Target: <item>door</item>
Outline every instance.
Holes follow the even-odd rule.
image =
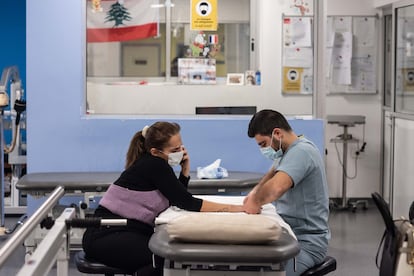
[[[122,76],[127,77],[150,77],[161,76],[161,66],[160,62],[161,50],[159,45],[141,45],[127,44],[122,46]]]

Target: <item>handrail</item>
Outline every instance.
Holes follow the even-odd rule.
[[[26,238],[33,230],[45,217],[52,208],[56,205],[59,200],[64,194],[64,188],[58,185],[46,200],[36,211],[18,230],[4,245],[0,250],[0,268],[7,259],[14,251],[17,247],[21,245]]]
[[[47,233],[40,243],[37,246],[35,251],[27,258],[25,263],[16,275],[17,276],[25,276],[48,275],[54,264],[56,264],[57,276],[69,276],[69,261],[70,257],[69,253],[70,241],[70,236],[69,229],[67,229],[65,221],[76,216],[76,212],[75,208],[66,208],[56,220],[52,228]]]

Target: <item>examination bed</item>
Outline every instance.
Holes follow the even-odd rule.
[[[38,196],[42,196],[52,191],[56,186],[61,186],[65,189],[65,193],[94,192],[102,192],[106,190],[110,184],[114,182],[119,176],[121,172],[46,172],[42,173],[29,173],[20,178],[15,187],[23,193]],[[229,193],[233,192],[238,193],[249,190],[257,184],[263,175],[263,173],[233,171],[229,171],[229,177],[218,179],[198,179],[195,172],[191,172],[191,176],[188,188],[190,192],[197,194],[206,194]]]
[[[284,264],[290,259],[294,258],[300,251],[299,245],[291,229],[276,212],[275,207],[271,204],[266,204],[262,209],[261,215],[276,221],[281,225],[282,231],[279,239],[265,244],[217,244],[198,242],[182,242],[171,240],[167,230],[168,222],[180,216],[191,212],[179,210],[175,207],[171,207],[162,213],[156,220],[156,225],[155,232],[149,241],[149,246],[153,253],[165,259],[164,270],[164,275],[168,276],[189,275],[285,275],[284,268]],[[238,196],[198,196],[198,197],[216,202],[241,204],[244,197]]]

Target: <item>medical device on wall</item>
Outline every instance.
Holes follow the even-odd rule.
[[[24,92],[22,88],[22,84],[17,67],[13,66],[14,67],[8,67],[4,69],[2,75],[0,83],[0,107],[3,115],[8,114],[4,110],[9,104],[7,89],[8,85],[10,85],[10,103],[13,103],[13,110],[11,106],[9,113],[11,117],[12,125],[12,141],[10,147],[4,146],[4,152],[7,154],[17,151],[16,144],[20,135],[20,131],[19,130],[20,126],[20,122],[22,113],[26,110],[26,103],[23,97]],[[12,159],[19,158],[19,155],[13,155]]]
[[[365,210],[368,204],[367,200],[359,200],[352,202],[348,201],[346,193],[347,191],[347,179],[352,179],[356,178],[357,172],[357,160],[360,153],[364,152],[366,144],[365,139],[365,116],[355,115],[328,115],[327,120],[328,124],[336,124],[339,126],[343,127],[343,132],[329,141],[335,143],[335,147],[337,151],[338,157],[339,162],[342,168],[342,201],[339,207],[337,206],[333,206],[342,209],[346,209],[351,208],[352,211],[355,212],[358,205],[362,205]],[[348,145],[350,143],[357,143],[358,149],[355,153],[355,176],[349,176],[347,169]],[[353,127],[358,124],[363,125],[364,129],[363,139],[361,148],[359,146],[359,139],[353,137],[348,131],[348,127]],[[342,143],[343,147],[342,156],[342,161],[339,156],[339,152],[337,148],[337,143]]]
[[[25,121],[23,117],[23,113],[26,109],[26,102],[24,99],[24,91],[22,87],[22,83],[17,66],[11,66],[4,69],[1,76],[0,83],[0,121],[1,165],[1,203],[0,207],[1,209],[2,227],[4,220],[4,212],[13,213],[24,213],[26,208],[20,205],[19,191],[15,188],[17,181],[21,176],[23,167],[26,163],[26,152],[25,145],[22,141],[21,129],[25,128]],[[5,166],[4,157],[7,156],[7,162],[11,166],[10,189],[10,204],[6,206],[4,197],[5,191],[5,177],[4,172]],[[12,131],[12,139],[10,145],[6,145],[4,134],[4,129],[10,127]]]

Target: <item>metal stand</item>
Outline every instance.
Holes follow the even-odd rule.
[[[20,191],[16,187],[18,180],[22,177],[24,165],[26,164],[26,154],[22,154],[22,150],[21,148],[22,144],[20,132],[21,127],[19,127],[14,135],[17,135],[17,139],[16,146],[13,151],[8,154],[8,162],[11,166],[10,187],[10,203],[4,206],[5,214],[22,214],[26,213],[27,205],[22,203],[22,197]],[[11,127],[12,129],[16,119],[12,117],[11,120]],[[24,126],[25,129],[25,121],[23,118],[20,122],[20,126]]]
[[[334,204],[335,209],[345,210],[351,208],[352,212],[356,211],[358,205],[362,205],[363,209],[367,209],[368,204],[368,200],[357,200],[353,202],[347,200],[347,163],[348,147],[348,143],[357,143],[359,140],[352,137],[352,135],[348,133],[348,127],[353,126],[356,124],[365,124],[365,116],[337,115],[332,115],[327,117],[328,123],[333,124],[337,124],[343,127],[343,133],[334,138],[330,140],[330,142],[339,143],[343,143],[342,170],[342,200],[340,206]]]

